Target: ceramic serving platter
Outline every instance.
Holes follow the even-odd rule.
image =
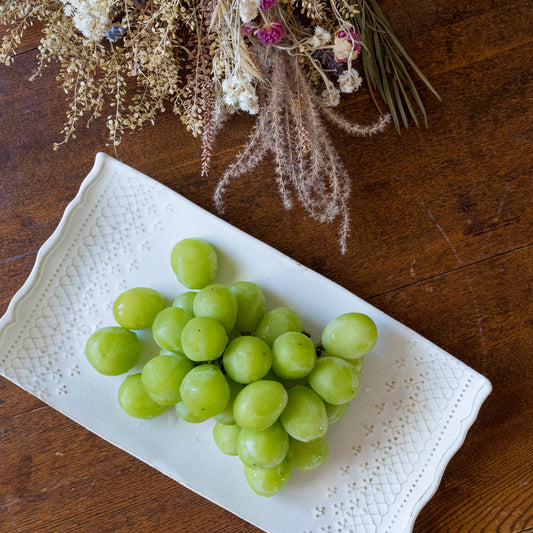
[[[338,285],[221,220],[156,181],[106,155],[98,154],[94,165],[52,236],[40,249],[33,270],[0,321],[0,374],[84,427],[198,493],[269,533],[296,533],[398,533],[410,531],[421,508],[435,492],[448,461],[461,445],[491,387],[488,380],[437,346]],[[343,419],[328,430],[330,457],[326,465],[309,474],[293,470],[289,484],[276,496],[265,499],[254,494],[247,485],[239,459],[223,455],[212,440],[212,421],[192,425],[179,419],[172,408],[155,420],[143,421],[129,417],[118,407],[117,392],[123,377],[105,377],[96,373],[84,358],[84,345],[90,334],[100,327],[113,325],[112,302],[121,291],[134,286],[149,286],[161,292],[169,305],[184,288],[180,286],[169,264],[170,249],[180,239],[193,236],[207,239],[218,251],[220,268],[216,281],[227,284],[241,279],[255,282],[264,289],[268,308],[284,305],[292,307],[300,316],[306,329],[316,341],[324,324],[343,312],[357,311],[368,314],[377,324],[380,340],[364,360],[361,390]],[[145,354],[133,372],[140,371],[144,362],[158,351],[147,332],[140,332]]]

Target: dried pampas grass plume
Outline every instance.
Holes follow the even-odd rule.
[[[284,207],[288,209],[292,206],[292,195],[296,196],[310,217],[321,222],[330,222],[340,218],[339,233],[339,243],[342,254],[346,253],[350,222],[348,202],[351,190],[351,181],[324,125],[321,114],[351,134],[360,135],[369,135],[382,131],[391,118],[386,114],[370,127],[350,123],[325,106],[316,95],[300,65],[297,57],[288,55],[275,49],[270,56],[270,84],[263,88],[264,100],[255,123],[244,146],[220,179],[214,193],[214,202],[219,213],[224,213],[224,197],[230,181],[253,170],[269,152],[274,159],[277,185]]]

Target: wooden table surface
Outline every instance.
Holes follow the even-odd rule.
[[[277,192],[270,159],[229,186],[224,219],[351,291],[419,333],[490,379],[493,387],[465,441],[447,467],[439,487],[416,521],[414,532],[519,532],[533,530],[533,138],[533,15],[530,3],[522,0],[495,0],[490,2],[382,0],[382,6],[402,42],[443,98],[441,103],[418,83],[429,114],[428,129],[411,127],[399,136],[392,127],[374,138],[352,138],[332,128],[333,139],[353,180],[351,201],[352,229],[346,256],[339,255],[335,226],[311,221],[300,206],[284,211]],[[4,314],[10,301],[30,273],[40,247],[53,232],[99,151],[104,151],[156,179],[211,212],[215,212],[212,197],[216,182],[241,147],[253,122],[248,116],[237,116],[228,123],[216,143],[211,176],[200,177],[200,142],[190,136],[175,115],[159,115],[156,124],[125,138],[116,151],[108,147],[104,120],[79,129],[77,138],[53,152],[52,144],[60,140],[66,104],[53,65],[32,83],[27,79],[35,71],[39,26],[27,33],[14,64],[0,69],[0,314]],[[7,380],[0,377],[0,531],[7,532],[253,532],[258,530],[99,438]],[[365,87],[340,105],[349,119],[370,122],[377,114]]]

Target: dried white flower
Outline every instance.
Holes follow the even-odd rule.
[[[321,44],[319,38],[315,35],[312,36],[312,37],[308,39],[308,44],[312,47],[310,48],[316,49],[320,48]],[[300,51],[302,51],[305,49],[302,47],[300,47]]]
[[[106,31],[111,27],[110,13],[110,9],[115,0],[61,0],[65,6],[64,11],[67,16],[71,17],[76,27],[84,36],[94,40],[99,41],[105,37]]]
[[[340,101],[340,94],[339,90],[333,87],[329,87],[321,93],[324,101],[324,105],[327,107],[334,107],[338,105]]]
[[[254,19],[257,16],[259,8],[260,0],[239,0],[239,12],[241,19],[242,23],[247,23]]]
[[[308,39],[307,43],[312,49],[316,49],[320,47],[320,41],[316,35],[314,35]],[[299,46],[299,51],[302,52],[305,50],[303,46]]]
[[[319,41],[321,46],[327,45],[331,40],[331,34],[320,26],[316,26],[314,32],[314,37],[316,37]]]
[[[338,79],[340,91],[344,93],[351,93],[359,89],[363,81],[363,80],[359,74],[355,69],[351,68],[341,74]]]
[[[224,99],[224,103],[230,106],[235,106],[238,102],[238,97],[237,86],[234,78],[227,78],[223,80],[222,85]]]
[[[333,49],[334,55],[337,62],[346,62],[351,59],[352,60],[358,56],[359,52],[356,46],[356,44],[345,37],[340,37],[336,36],[334,40],[334,44]]]
[[[259,102],[254,88],[250,86],[244,91],[239,95],[239,105],[240,109],[249,113],[253,115],[259,113]]]
[[[259,101],[253,84],[250,76],[239,69],[231,74],[229,78],[224,79],[222,83],[224,102],[231,107],[236,107],[251,114],[256,114],[259,110]]]
[[[319,26],[317,26],[314,31],[314,35],[307,40],[307,44],[314,49],[318,49],[323,47],[328,44],[331,39],[331,34]]]

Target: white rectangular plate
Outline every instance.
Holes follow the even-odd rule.
[[[34,269],[0,321],[0,374],[98,435],[198,493],[266,531],[274,533],[367,532],[397,533],[411,530],[418,512],[436,490],[447,462],[460,446],[491,388],[488,380],[397,321],[335,284],[212,215],[152,179],[106,155],[98,153],[94,167],[66,211],[56,231],[39,251]],[[152,421],[138,421],[122,412],[115,399],[122,379],[99,376],[83,357],[86,338],[98,328],[113,324],[112,301],[121,291],[134,286],[148,286],[160,291],[169,303],[183,290],[171,270],[169,256],[172,246],[183,237],[203,237],[218,249],[220,267],[216,282],[255,281],[265,290],[268,308],[288,304],[301,316],[305,328],[317,341],[322,326],[341,313],[352,311],[367,313],[377,323],[379,343],[365,359],[361,391],[342,420],[329,429],[330,458],[327,464],[311,474],[293,471],[290,483],[273,498],[260,498],[248,488],[238,458],[223,455],[212,442],[212,421],[195,425],[179,420],[173,409]],[[158,351],[144,332],[145,359]],[[142,369],[142,361],[132,372]]]

